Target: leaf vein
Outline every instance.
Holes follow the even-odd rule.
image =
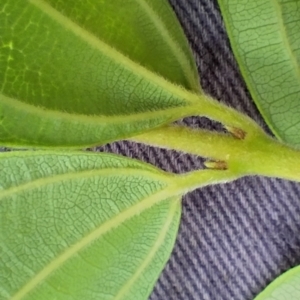
[[[294,68],[298,81],[299,83],[300,81],[300,69],[298,65],[297,58],[294,53],[290,42],[289,39],[288,35],[283,19],[283,14],[282,9],[280,3],[276,0],[275,2],[274,0],[275,10],[278,16],[278,22],[281,35],[283,42],[285,46],[284,49],[286,49],[287,53]]]
[[[48,277],[59,268],[75,255],[82,250],[91,243],[107,233],[111,230],[116,228],[126,221],[133,217],[138,213],[139,214],[146,210],[150,208],[161,201],[180,194],[180,190],[175,187],[171,185],[171,186],[160,191],[150,196],[146,197],[136,204],[127,209],[123,210],[114,217],[99,226],[92,231],[75,244],[74,244],[64,252],[57,257],[45,266],[45,268],[43,269],[27,282],[16,294],[11,297],[11,300],[20,300],[26,296]]]
[[[6,197],[26,191],[44,186],[51,184],[57,184],[55,183],[61,184],[62,182],[79,178],[87,178],[97,176],[124,176],[128,177],[136,174],[140,175],[145,175],[152,179],[161,180],[168,182],[168,174],[158,173],[154,173],[150,171],[146,170],[138,170],[135,168],[130,168],[117,168],[118,172],[115,174],[116,168],[109,168],[97,170],[90,170],[78,172],[71,172],[63,174],[53,176],[49,177],[36,179],[26,183],[21,184],[17,186],[11,187],[5,190],[0,192],[0,200]]]
[[[145,258],[143,262],[135,272],[132,276],[120,290],[116,296],[115,295],[114,300],[118,300],[125,299],[126,295],[130,289],[140,277],[145,269],[148,267],[157,252],[162,245],[170,227],[172,223],[172,221],[176,213],[176,211],[178,207],[178,201],[173,201],[171,205],[169,212],[168,210],[168,215],[161,230],[159,235],[158,235],[157,239],[150,250],[148,254]]]
[[[190,64],[183,52],[178,44],[170,34],[165,25],[162,21],[160,17],[150,6],[145,0],[135,0],[145,12],[149,16],[153,23],[157,27],[158,31],[167,43],[172,52],[181,66],[185,76],[187,79],[190,85],[193,90],[200,91],[200,86],[196,79],[192,75],[190,68]]]

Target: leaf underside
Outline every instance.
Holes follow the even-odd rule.
[[[93,145],[127,137],[172,121],[180,117],[182,108],[189,103],[184,97],[183,88],[196,92],[200,91],[198,74],[189,47],[175,15],[166,0],[93,0],[89,1],[27,0],[0,0],[0,143],[7,145],[20,145],[73,147]]]
[[[219,2],[232,47],[238,62],[241,71],[253,98],[267,123],[279,139],[295,145],[300,145],[300,23],[300,2],[296,0],[255,0],[251,1],[245,0],[219,0]]]
[[[139,162],[109,154],[100,154],[29,152],[15,152],[1,155],[0,160],[0,283],[0,298],[13,300],[22,299],[34,300],[47,299],[102,299],[147,299],[159,275],[171,252],[176,237],[181,212],[180,197],[172,183],[172,176]]]
[[[254,300],[281,300],[285,299],[290,300],[296,300],[300,299],[300,267],[296,267],[286,272],[280,276],[274,281],[260,294]]]

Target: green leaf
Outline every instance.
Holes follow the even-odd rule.
[[[294,145],[300,145],[300,102],[299,98],[300,90],[300,2],[296,0],[251,0],[218,0],[233,49],[241,71],[253,98],[266,121],[278,138]]]
[[[144,300],[148,297],[173,248],[179,224],[181,211],[181,196],[195,188],[209,184],[224,182],[238,177],[229,171],[202,170],[180,175],[169,174],[142,162],[110,154],[45,151],[23,152],[1,153],[0,159],[0,300],[13,300],[66,300],[70,299],[103,300]]]
[[[182,30],[171,8],[166,0],[93,0],[87,1],[59,0],[0,0],[0,143],[7,145],[59,146],[68,147],[89,146],[127,137],[175,120],[187,114],[183,108],[192,104],[185,89],[195,92],[200,92],[198,75],[192,55]]]
[[[281,300],[285,299],[292,300],[300,300],[300,267],[296,267],[286,272],[275,280],[260,294],[254,300]]]
[[[181,211],[180,197],[184,192],[173,176],[143,163],[109,154],[101,154],[29,152],[15,152],[0,155],[0,162],[0,299],[22,299],[64,299],[134,299],[147,299],[173,247],[177,232]]]

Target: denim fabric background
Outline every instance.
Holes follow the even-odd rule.
[[[204,188],[191,193],[184,198],[182,220],[176,244],[173,253],[150,298],[154,300],[250,300],[272,280],[287,269],[300,263],[300,184],[280,180],[255,177],[244,178],[232,183]],[[249,115],[265,127],[261,118],[248,93],[232,54],[216,0],[170,0],[173,7],[185,31],[195,55],[204,90],[218,99]],[[106,146],[104,150],[117,152],[125,155],[142,159],[173,172],[182,172],[201,167],[203,161],[199,158],[125,142]],[[218,126],[207,120],[193,117],[183,122],[194,127],[204,126],[218,130]]]

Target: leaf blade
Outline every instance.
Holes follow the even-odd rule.
[[[138,300],[147,299],[164,265],[167,261],[174,245],[179,224],[181,211],[181,196],[201,186],[225,182],[236,179],[237,175],[230,171],[202,170],[180,175],[169,174],[147,164],[115,155],[103,153],[99,154],[78,152],[34,151],[18,151],[0,154],[0,280],[0,299],[59,299],[63,300],[74,299],[131,299]]]
[[[4,98],[15,99],[32,106],[32,110],[38,108],[53,112],[59,112],[73,114],[75,118],[79,115],[106,117],[133,115],[137,113],[149,113],[151,121],[136,125],[133,121],[127,132],[117,135],[112,134],[111,141],[161,124],[162,120],[155,121],[155,111],[164,111],[163,124],[175,120],[172,108],[185,106],[189,103],[186,93],[178,84],[182,84],[189,87],[198,81],[195,65],[181,29],[166,2],[156,1],[148,2],[138,1],[140,7],[150,7],[156,14],[150,14],[145,10],[131,11],[136,0],[129,1],[126,5],[121,1],[112,3],[108,1],[91,1],[84,4],[80,2],[75,3],[52,1],[28,0],[13,2],[4,0],[0,27],[3,34],[1,38],[0,58],[1,100],[2,104],[1,119],[1,134],[3,142],[9,140],[7,136],[10,132],[10,140],[22,140],[20,133],[23,127],[9,121],[11,114],[6,108]],[[30,139],[36,144],[35,136],[44,136],[49,139],[48,144],[55,143],[47,131],[42,132],[43,120],[39,118],[38,124],[29,124],[33,132],[29,132]],[[115,21],[111,16],[117,13],[123,16],[124,28],[115,28]],[[138,23],[147,18],[146,31],[132,32]],[[49,117],[52,127],[58,126],[57,134],[62,131],[59,120]],[[93,137],[88,144],[108,142],[106,138]],[[168,26],[163,37],[168,37],[168,43],[162,43],[162,38],[157,31]],[[176,54],[165,56],[169,49],[175,49],[180,41],[182,45]],[[164,9],[164,19],[156,17],[158,8]],[[184,79],[187,73],[193,80],[188,82]],[[184,63],[178,61],[178,57],[185,58]],[[162,26],[153,26],[154,20]],[[21,112],[14,120],[22,117]],[[115,29],[111,34],[109,26]],[[110,133],[104,126],[103,131]],[[120,131],[117,125],[115,131]],[[121,36],[119,31],[126,36]],[[75,135],[75,139],[81,139]],[[62,136],[60,143],[64,140]]]
[[[295,300],[299,299],[300,295],[299,285],[300,279],[300,267],[294,267],[294,268],[286,272],[277,278],[270,284],[267,287],[267,288],[256,297],[255,300],[275,300],[284,299]]]
[[[132,287],[136,282],[140,276],[141,276],[143,271],[148,267],[153,259],[155,252],[157,251],[164,241],[166,237],[168,229],[172,226],[172,222],[174,222],[174,217],[175,213],[180,217],[180,213],[178,213],[178,209],[176,201],[177,202],[181,200],[180,199],[176,200],[175,200],[165,221],[166,221],[161,231],[157,240],[146,259],[136,271],[132,277],[122,288],[118,293],[115,298],[116,300],[125,299],[127,293]],[[149,292],[149,296],[152,291],[151,285],[150,287]],[[135,299],[136,295],[131,295],[132,299]]]
[[[201,91],[201,87],[199,81],[198,72],[192,56],[191,51],[187,44],[188,43],[182,43],[182,36],[184,36],[184,33],[181,29],[181,27],[170,30],[170,27],[174,27],[174,23],[171,19],[171,14],[168,12],[170,7],[162,2],[142,0],[136,0],[136,3],[140,5],[149,15],[153,22],[157,28],[157,32],[161,35],[163,40],[168,44],[171,51],[176,58],[178,62],[181,66],[183,73],[186,78],[187,82],[186,84],[182,84],[183,80],[177,80],[176,82],[185,86],[195,92]],[[162,14],[163,10],[166,13]],[[169,79],[171,78],[167,76]]]
[[[110,295],[119,289],[120,300],[122,295],[127,299],[129,294],[133,294],[131,299],[146,299],[152,288],[173,246],[178,228],[181,207],[178,196],[172,199],[173,185],[165,189],[171,180],[158,170],[140,163],[112,155],[93,155],[53,153],[55,154],[36,153],[31,157],[23,153],[2,156],[0,162],[1,166],[11,166],[13,174],[18,174],[16,180],[11,180],[10,172],[1,176],[0,210],[1,218],[0,242],[2,253],[0,261],[0,277],[4,279],[0,288],[0,294],[2,299],[68,299],[66,292],[73,299],[100,299],[113,299]],[[86,197],[89,191],[100,198],[94,202]],[[88,178],[93,178],[93,183],[81,184]],[[147,280],[142,276],[136,276],[145,270]],[[37,167],[41,165],[48,166],[46,171]],[[100,181],[96,183],[98,177],[104,179],[105,183]],[[17,262],[12,257],[19,258],[23,263]],[[78,166],[83,167],[84,171],[78,172]],[[132,195],[124,192],[130,188]],[[110,278],[120,278],[114,280],[112,286]],[[153,261],[157,261],[154,265],[148,266]],[[103,168],[94,170],[97,165]],[[67,182],[73,182],[68,187]],[[98,188],[102,194],[97,194]],[[170,200],[160,201],[170,197]],[[125,284],[126,288],[120,289]],[[112,197],[113,201],[107,201]]]
[[[278,138],[294,145],[300,145],[300,140],[299,131],[300,125],[299,121],[300,117],[298,96],[300,92],[300,77],[299,64],[300,60],[299,43],[299,31],[300,21],[299,14],[295,13],[299,10],[299,3],[296,1],[266,1],[262,3],[258,1],[251,1],[219,0],[219,3],[234,53],[247,86],[257,106],[270,128]]]

